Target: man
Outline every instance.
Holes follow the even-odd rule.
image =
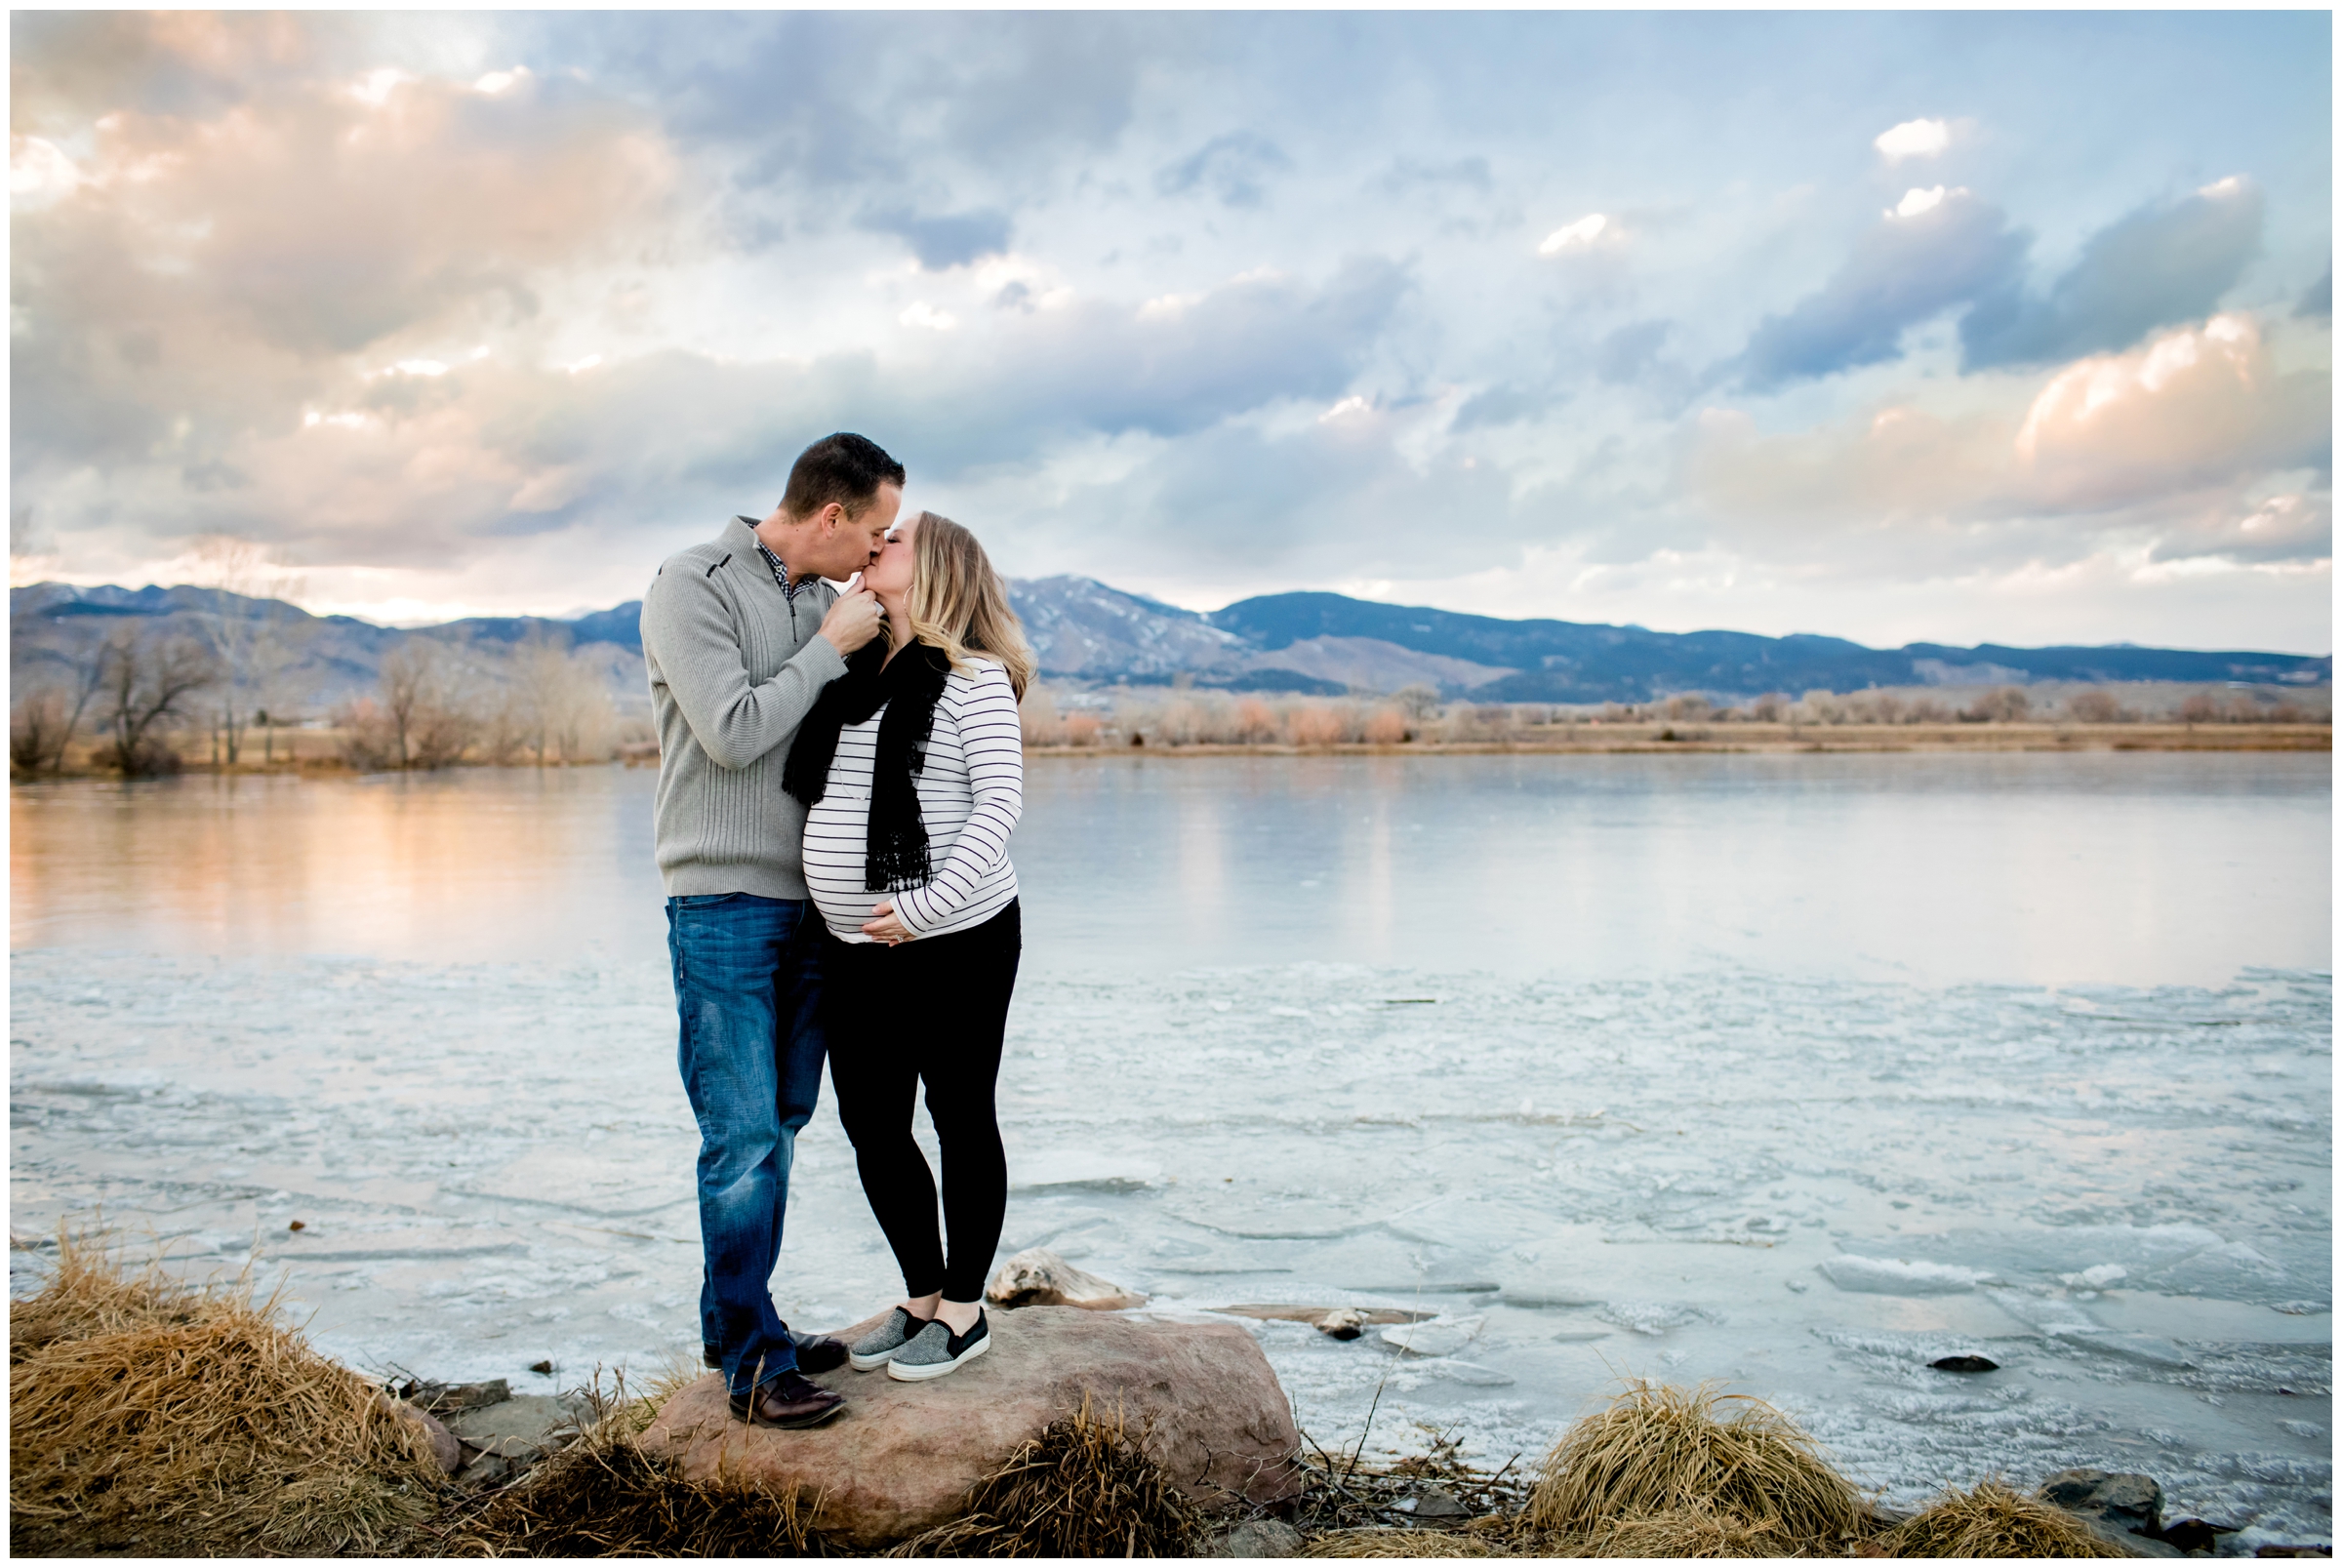
[[[840,1364],[846,1351],[837,1340],[791,1335],[774,1307],[768,1284],[780,1251],[794,1137],[815,1109],[826,1049],[817,1024],[822,922],[811,906],[800,864],[805,810],[781,787],[782,770],[797,729],[823,689],[845,670],[844,659],[875,636],[884,613],[857,583],[841,595],[823,579],[849,580],[876,557],[899,510],[905,468],[866,437],[839,432],[812,445],[794,462],[780,505],[760,522],[736,516],[716,539],[667,559],[644,596],[641,632],[662,753],[656,808],[656,854],[665,881],[680,1028],[679,1066],[702,1135],[697,1186],[705,1262],[701,1312],[705,1355],[724,1372],[734,1416],[754,1424],[796,1428],[828,1421],[845,1403],[802,1375]]]

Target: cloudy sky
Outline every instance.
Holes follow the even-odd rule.
[[[18,581],[181,582],[191,537],[232,531],[302,572],[310,605],[402,622],[477,612],[568,612],[634,597],[663,554],[773,504],[795,451],[834,427],[870,434],[909,466],[910,500],[969,523],[1013,576],[1080,573],[1193,607],[1303,586],[1503,615],[1907,639],[2331,650],[2331,27],[2328,15],[1367,14],[130,15],[16,13],[12,24],[12,548]]]

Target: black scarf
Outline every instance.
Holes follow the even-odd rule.
[[[951,667],[944,651],[915,641],[889,663],[882,638],[873,640],[846,661],[846,673],[828,684],[801,724],[784,767],[783,789],[809,808],[823,799],[842,726],[866,721],[883,705],[877,739],[866,845],[866,892],[899,892],[925,884],[932,875],[927,840],[914,780],[923,769],[934,710]]]

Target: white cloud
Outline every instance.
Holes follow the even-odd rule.
[[[477,78],[472,85],[475,91],[488,96],[500,95],[531,74],[526,66],[516,66],[508,70],[499,70],[486,73]]]
[[[1875,139],[1875,146],[1891,163],[1913,158],[1934,156],[1944,151],[1951,139],[1951,130],[1947,121],[1940,119],[1915,119],[1897,124]]]
[[[2249,453],[2267,461],[2290,460],[2330,417],[2330,396],[2321,395],[2318,377],[2279,376],[2255,321],[2241,313],[2223,313],[2201,326],[2165,333],[2140,350],[2082,359],[2053,377],[2033,401],[2013,445],[2026,464],[2048,471],[2078,470],[2091,474],[2094,489],[2116,488],[2112,475],[2145,476],[2167,484],[2194,470],[2218,467]]]
[[[1538,254],[1549,257],[1592,246],[1610,225],[1606,215],[1595,213],[1582,218],[1554,231],[1538,246]]]
[[[393,67],[383,67],[366,73],[348,87],[351,96],[370,105],[379,106],[385,102],[392,92],[402,84],[416,79],[407,73]]]
[[[1910,219],[1930,211],[1941,205],[1949,195],[1967,195],[1965,187],[1957,187],[1949,191],[1941,184],[1926,188],[1915,187],[1907,191],[1896,207],[1887,211],[1886,217]]]
[[[10,189],[12,198],[38,200],[52,199],[69,192],[85,181],[82,172],[64,152],[44,138],[13,137],[10,164]]]
[[[903,326],[922,328],[939,332],[950,332],[958,326],[957,317],[937,308],[923,301],[914,302],[901,313],[898,319]]]

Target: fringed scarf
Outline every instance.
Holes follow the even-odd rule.
[[[784,767],[783,789],[809,808],[823,799],[842,726],[865,722],[883,705],[878,731],[866,845],[866,892],[899,892],[922,885],[932,876],[928,843],[914,779],[923,769],[934,710],[951,667],[943,650],[915,641],[889,663],[883,638],[873,640],[846,661],[846,673],[828,684],[801,724]]]

